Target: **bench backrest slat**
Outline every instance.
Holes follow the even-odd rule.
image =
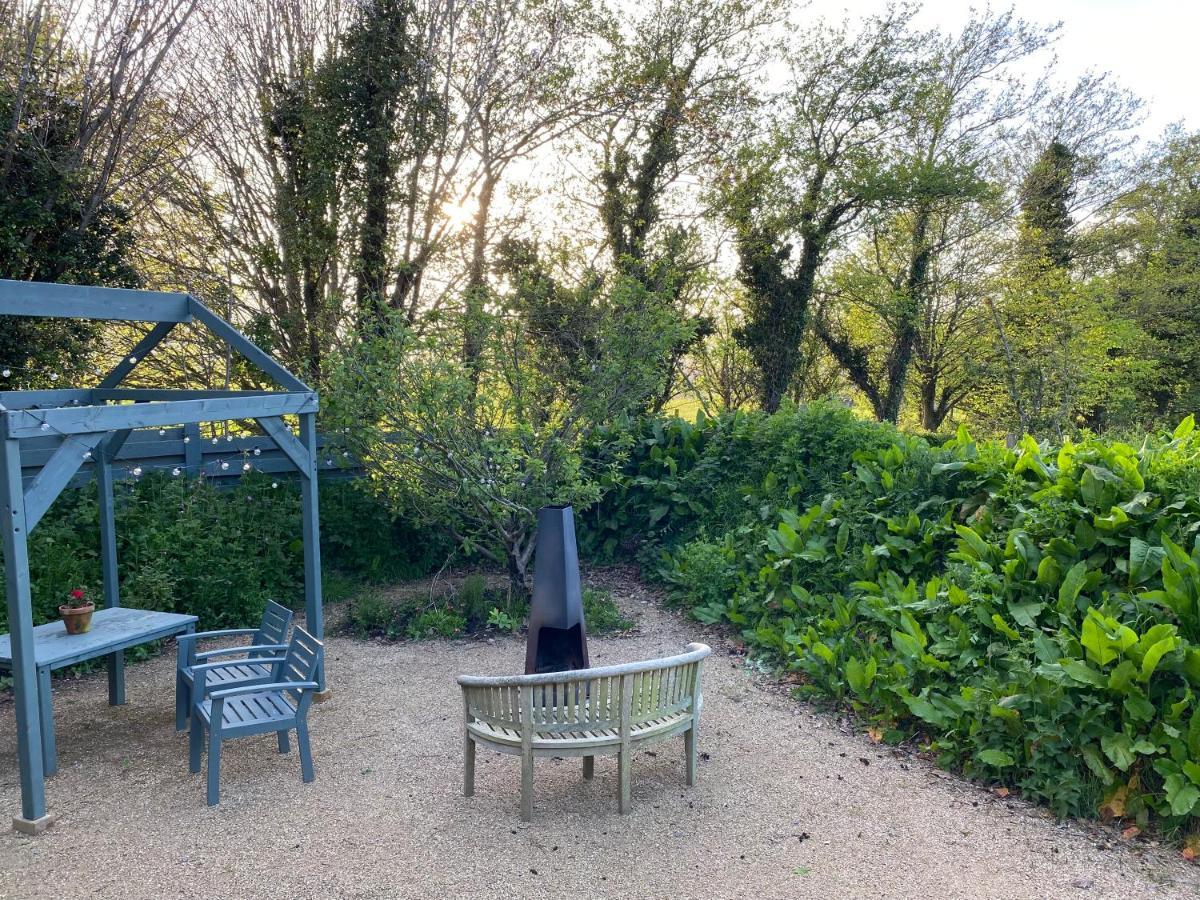
[[[697,710],[699,703],[699,662],[712,651],[705,645],[691,644],[687,654],[663,660],[592,670],[578,670],[550,676],[512,676],[490,679],[465,676],[460,679],[469,716],[490,725],[514,731],[545,734],[608,731],[626,732],[631,728]]]

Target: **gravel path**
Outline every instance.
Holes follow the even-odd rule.
[[[0,897],[492,897],[775,898],[962,897],[1195,897],[1200,895],[1200,869],[1146,844],[1128,845],[1110,828],[1063,824],[1017,800],[1005,800],[867,740],[758,682],[743,660],[710,634],[715,651],[706,670],[699,784],[684,788],[682,740],[664,743],[634,759],[633,813],[616,814],[616,758],[598,758],[594,782],[581,781],[578,760],[538,760],[535,778],[535,820],[524,826],[518,817],[519,765],[515,758],[480,751],[475,798],[460,797],[460,700],[453,676],[461,672],[492,674],[517,670],[525,652],[521,638],[387,645],[334,637],[327,642],[333,700],[314,708],[311,720],[318,781],[302,785],[296,755],[278,756],[272,735],[226,744],[221,806],[204,806],[202,776],[187,775],[185,738],[173,732],[173,660],[168,655],[128,669],[128,706],[108,708],[104,673],[55,686],[61,772],[47,784],[56,826],[35,840],[0,830]],[[602,577],[640,626],[633,636],[591,639],[593,665],[676,653],[704,630],[656,607],[644,589],[616,572]],[[0,809],[6,817],[19,808],[11,699],[0,700]]]

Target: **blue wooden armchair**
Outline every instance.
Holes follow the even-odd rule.
[[[176,731],[183,731],[193,704],[194,669],[199,665],[205,665],[209,673],[206,679],[212,690],[218,685],[229,687],[271,681],[271,667],[262,662],[262,657],[270,657],[288,649],[286,638],[293,616],[293,611],[269,599],[264,609],[262,621],[258,628],[231,629],[183,635],[177,641]],[[250,636],[250,643],[246,644],[198,653],[198,640],[225,638],[234,636]],[[232,659],[226,662],[212,662],[217,659],[243,654],[245,659]]]
[[[279,753],[289,753],[289,730],[296,730],[303,782],[308,783],[315,780],[307,724],[307,713],[318,685],[315,678],[323,658],[323,644],[303,629],[296,627],[284,656],[258,659],[256,663],[270,667],[269,683],[243,684],[232,688],[221,685],[215,691],[206,679],[220,664],[202,664],[194,667],[193,704],[190,727],[189,766],[191,773],[199,773],[204,733],[208,732],[207,802],[209,806],[219,803],[219,778],[221,745],[224,739],[277,732]]]

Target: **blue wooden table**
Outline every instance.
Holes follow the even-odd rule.
[[[56,747],[51,703],[50,674],[52,670],[103,656],[110,657],[109,700],[112,705],[124,704],[124,673],[120,655],[124,650],[150,641],[195,631],[197,616],[119,607],[96,610],[90,630],[82,635],[68,635],[61,620],[34,627],[34,662],[37,673],[41,732],[45,775],[53,775],[57,770]],[[0,638],[0,671],[12,672],[12,659],[10,636],[4,633]]]

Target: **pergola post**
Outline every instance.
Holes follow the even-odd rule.
[[[98,489],[100,540],[104,608],[114,608],[120,606],[117,560],[117,544],[111,459],[112,455],[107,447],[100,453],[95,466],[95,475]],[[107,657],[109,705],[120,705],[125,704],[124,651],[116,651]]]
[[[2,523],[8,617],[12,652],[12,672],[15,684],[15,710],[22,813],[13,819],[14,829],[31,834],[39,833],[51,824],[52,818],[46,811],[42,744],[40,724],[37,674],[34,661],[32,606],[19,440],[8,438],[6,432],[0,444],[0,501],[3,505]]]
[[[319,528],[318,485],[318,469],[316,415],[312,412],[299,415],[299,438],[307,453],[306,467],[301,469],[300,490],[301,488],[306,622],[308,630],[319,640],[324,640]],[[319,686],[317,699],[328,699],[331,693],[326,684],[323,662],[317,671],[316,679]]]

